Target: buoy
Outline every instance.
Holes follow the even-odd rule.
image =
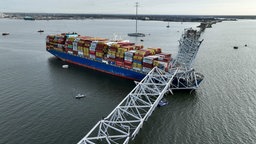
[[[245,44],[245,47],[247,47],[247,44]]]

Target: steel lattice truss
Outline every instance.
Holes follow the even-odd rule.
[[[198,73],[196,73],[194,69],[187,70],[185,69],[179,69],[179,70],[176,74],[171,85],[170,84],[170,88],[171,90],[180,89],[190,89],[188,90],[196,89],[198,88],[201,81],[203,80],[204,76],[202,74]]]
[[[168,92],[171,83],[174,77],[178,70],[173,68],[169,73],[162,70],[156,67],[151,70],[143,80],[137,84],[137,85],[123,100],[107,117],[99,121],[83,139],[78,142],[78,144],[93,144],[97,143],[116,144],[124,143],[124,144],[128,143],[130,139],[133,139],[142,127],[144,123],[152,113],[166,92]]]
[[[200,46],[202,41],[199,41],[200,34],[201,33],[197,31],[192,29],[186,29],[179,42],[180,43],[179,47],[179,51],[178,52],[177,57],[173,65],[175,67],[180,67],[188,69],[190,69],[198,52]]]
[[[175,77],[172,84],[171,83],[170,89],[196,89],[198,88],[201,81],[202,81],[204,77],[201,73],[196,73],[192,67],[192,65],[195,59],[198,52],[200,46],[203,40],[199,41],[200,34],[197,30],[193,30],[192,28],[188,29],[185,29],[184,33],[183,33],[181,38],[179,41],[180,45],[179,46],[179,50],[176,59],[171,66],[175,67],[179,67],[179,70],[175,76]]]

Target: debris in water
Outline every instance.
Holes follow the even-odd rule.
[[[62,65],[62,68],[68,68],[70,66],[68,65]]]

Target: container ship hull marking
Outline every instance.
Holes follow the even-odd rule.
[[[62,59],[62,60],[67,62],[70,63],[82,66],[87,68],[92,69],[109,74],[132,80],[140,81],[141,80],[147,75],[142,73],[141,73],[131,70],[119,67],[114,65],[108,64],[101,62],[96,61],[81,57],[72,55],[66,53],[53,50],[46,50],[50,53],[58,58]]]

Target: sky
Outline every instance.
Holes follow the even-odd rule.
[[[42,13],[70,13],[109,14],[135,14],[135,2],[139,1],[139,7],[138,14],[156,14],[179,15],[256,15],[256,0],[0,0],[0,12],[22,12],[27,13],[31,12]]]

